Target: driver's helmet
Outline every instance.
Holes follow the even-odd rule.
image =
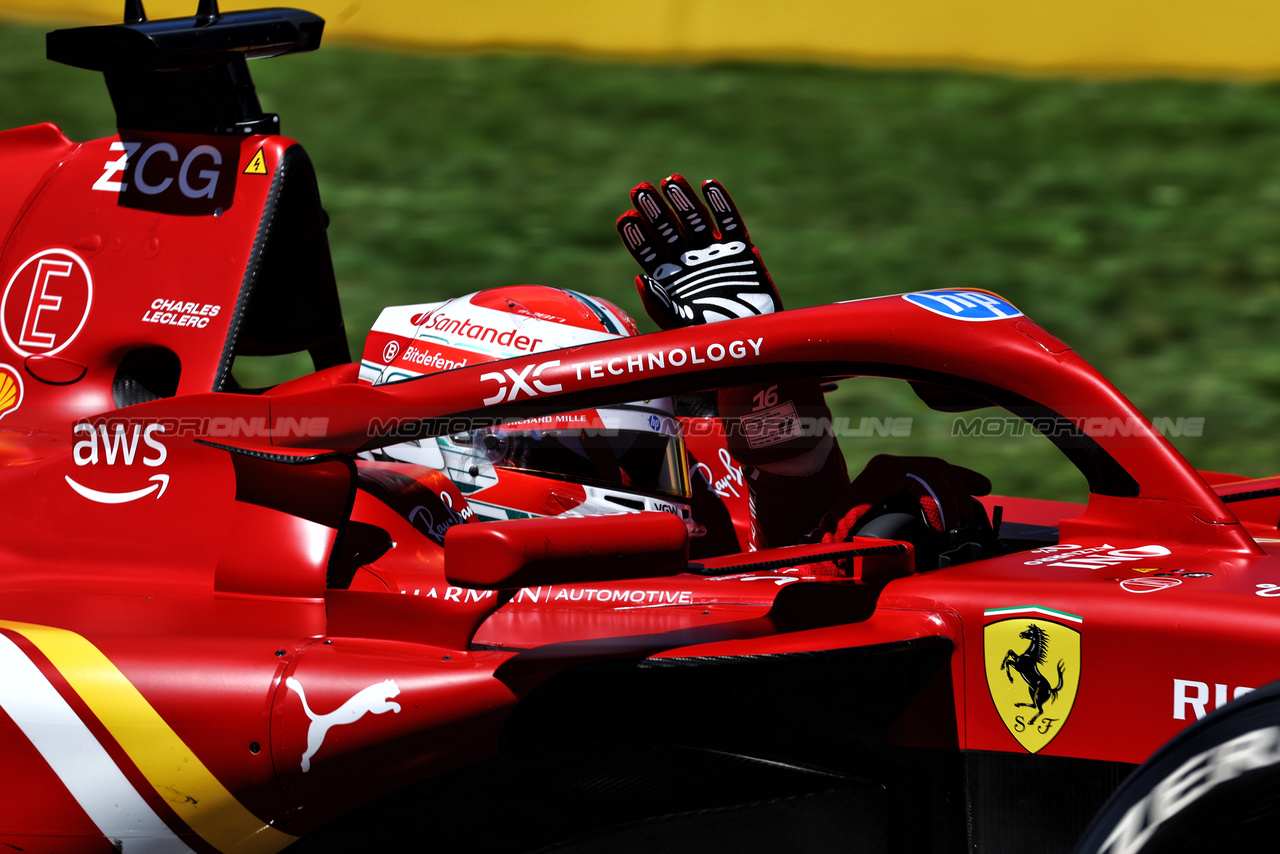
[[[676,513],[696,533],[690,509],[687,464],[680,426],[669,398],[657,398],[613,407],[559,412],[386,447],[368,455],[373,459],[422,465],[443,471],[463,493],[477,516],[489,520],[558,515],[588,515],[655,510]],[[512,286],[478,292],[445,302],[385,308],[367,338],[360,369],[360,381],[378,385],[486,362],[638,334],[633,319],[611,302],[572,291],[542,286]]]

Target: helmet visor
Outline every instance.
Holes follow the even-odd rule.
[[[495,467],[503,468],[588,484],[687,500],[690,494],[684,443],[676,420],[669,416],[644,413],[645,429],[604,426],[551,429],[513,429],[502,427],[479,431],[473,441]],[[625,417],[622,422],[633,421],[634,417]],[[637,411],[626,416],[641,416]],[[617,419],[605,418],[605,424]]]

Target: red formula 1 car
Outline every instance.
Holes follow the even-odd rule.
[[[1197,473],[1122,395],[1068,347],[997,295],[971,290],[896,295],[544,350],[477,364],[416,350],[420,376],[365,383],[347,348],[314,173],[305,152],[260,111],[244,59],[317,48],[323,21],[296,9],[221,13],[206,1],[194,18],[148,21],[134,0],[122,25],[51,32],[50,58],[104,73],[118,116],[118,136],[75,144],[50,124],[0,132],[6,189],[0,196],[0,476],[4,507],[0,554],[0,843],[23,852],[247,852],[415,849],[437,851],[1081,851],[1117,854],[1227,848],[1270,837],[1280,770],[1280,669],[1271,655],[1280,650],[1280,482]],[[475,424],[540,419],[775,378],[896,378],[942,412],[993,409],[1042,433],[1088,481],[1087,504],[985,496],[991,536],[958,544],[932,565],[916,558],[940,552],[918,525],[883,523],[846,542],[765,549],[689,547],[700,520],[659,502],[608,515],[474,516],[461,493],[427,490],[423,466],[379,456],[389,446],[469,435]],[[693,466],[736,532],[744,530],[745,485],[716,435],[685,431]],[[237,357],[309,351],[316,373],[267,389],[241,389],[232,377]],[[377,333],[364,362],[389,364],[416,340]],[[518,340],[518,330],[438,323],[433,335]],[[841,574],[814,570],[839,559]]]

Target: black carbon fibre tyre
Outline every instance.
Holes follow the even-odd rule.
[[[1227,705],[1179,733],[1136,770],[1103,806],[1077,847],[1076,854],[1168,854],[1205,851],[1238,852],[1275,850],[1275,839],[1280,820],[1280,683],[1273,683]]]

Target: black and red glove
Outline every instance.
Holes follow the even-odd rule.
[[[782,302],[729,194],[717,180],[702,182],[706,205],[683,176],[675,174],[661,181],[661,191],[645,181],[630,191],[634,208],[621,215],[615,224],[624,244],[645,273],[636,277],[636,285],[647,313],[664,330],[781,311]]]
[[[625,246],[644,272],[635,282],[647,314],[662,328],[667,330],[782,311],[782,301],[732,199],[719,182],[710,179],[701,185],[706,204],[683,176],[675,174],[662,181],[660,190],[646,182],[631,189],[632,208],[617,219],[617,228]],[[795,544],[809,531],[848,481],[844,461],[829,429],[831,416],[816,378],[794,378],[719,389],[716,408],[727,432],[726,445],[736,462],[752,468],[747,475],[753,511],[752,542],[757,546]]]
[[[971,542],[985,549],[995,541],[984,507],[973,497],[990,494],[991,482],[978,472],[931,457],[905,457],[878,455],[871,459],[822,519],[816,532],[826,544],[845,542],[858,535],[875,519],[891,514],[900,514],[915,523],[916,531],[927,535],[927,543],[912,535],[909,527],[897,536],[876,532],[880,536],[912,540],[917,552],[917,568],[936,568],[940,557]],[[973,558],[957,553],[948,558],[947,563]]]
[[[939,534],[973,525],[982,506],[974,504],[973,496],[989,494],[991,482],[978,472],[931,457],[902,457],[882,454],[872,458],[818,525],[824,543],[844,542],[852,538],[873,513],[918,511],[929,528]]]
[[[645,181],[630,191],[634,208],[618,218],[617,227],[622,241],[645,273],[635,280],[647,313],[661,328],[672,329],[780,311],[783,304],[733,201],[720,183],[711,179],[702,184],[706,205],[683,176],[675,174],[661,181],[661,191]],[[824,433],[804,433],[802,423],[829,424],[830,414],[815,379],[793,379],[719,390],[718,411],[728,427],[728,449],[741,464],[760,465],[793,459],[822,445]],[[824,460],[815,458],[806,473],[815,472]]]

